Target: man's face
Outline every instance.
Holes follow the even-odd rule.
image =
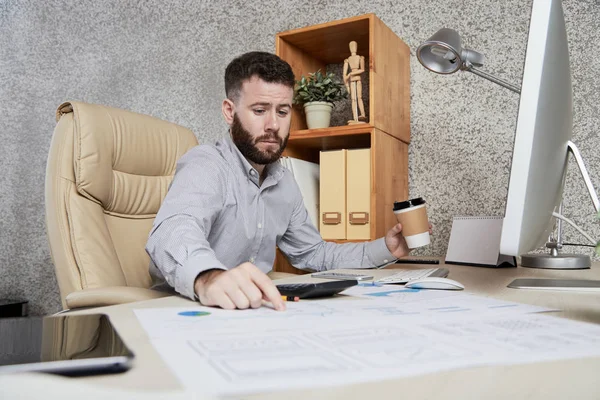
[[[293,95],[293,89],[284,85],[276,83],[268,83],[254,77],[244,82],[239,97],[233,106],[233,116],[230,124],[232,139],[242,154],[250,161],[256,164],[263,165],[269,164],[278,160],[284,150],[288,140],[291,118],[291,107]]]

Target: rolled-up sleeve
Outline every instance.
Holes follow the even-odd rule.
[[[197,276],[204,271],[211,269],[228,269],[217,258],[207,239],[210,230],[224,202],[224,183],[219,178],[219,164],[209,156],[193,149],[179,160],[173,181],[156,217],[146,245],[146,251],[168,284],[180,294],[195,299],[194,282]]]

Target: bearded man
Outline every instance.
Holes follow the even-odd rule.
[[[340,268],[372,268],[409,254],[399,223],[389,230],[385,237],[370,242],[337,244],[324,241],[310,219],[298,186],[291,173],[277,162],[285,148],[289,135],[295,78],[290,65],[275,55],[263,52],[250,52],[235,58],[227,67],[225,73],[226,98],[222,104],[222,113],[229,127],[229,136],[212,144],[204,144],[191,149],[178,161],[175,176],[153,224],[146,247],[151,259],[150,272],[156,289],[170,289],[205,305],[233,309],[259,308],[266,300],[278,310],[285,310],[285,305],[276,287],[266,274],[273,268],[277,246],[296,268],[319,271]]]

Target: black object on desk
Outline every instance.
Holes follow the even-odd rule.
[[[399,259],[394,263],[399,264],[438,264],[441,262],[437,259]]]
[[[69,376],[76,376],[123,372],[130,368],[135,357],[122,340],[105,314],[86,314],[84,315],[65,315],[41,317],[7,318],[0,319],[0,330],[2,337],[0,343],[0,374],[18,372],[45,372]]]
[[[311,298],[332,296],[350,287],[357,285],[359,281],[353,280],[339,280],[337,281],[310,283],[302,283],[280,284],[276,286],[280,293],[285,296],[292,296],[302,298]]]
[[[24,317],[28,315],[28,301],[24,300],[16,299],[0,299],[0,318]]]

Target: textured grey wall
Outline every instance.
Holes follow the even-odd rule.
[[[249,50],[273,51],[276,32],[373,12],[410,46],[413,55],[417,45],[443,25],[459,30],[468,46],[486,54],[485,70],[519,84],[522,72],[531,1],[516,0],[498,1],[489,0],[319,1],[268,0],[259,2],[225,1],[0,1],[0,167],[0,297],[28,297],[34,313],[51,313],[61,308],[45,235],[43,201],[45,162],[53,129],[55,108],[66,99],[100,103],[148,114],[192,128],[202,142],[214,140],[227,129],[220,115],[223,69],[234,56]],[[519,96],[467,73],[444,76],[429,73],[411,58],[411,102],[410,193],[428,198],[431,218],[436,230],[433,244],[421,253],[445,255],[453,215],[502,215],[504,207]],[[595,150],[600,148],[600,59],[594,50],[600,48],[600,4],[595,0],[564,0],[573,71],[575,138],[588,164],[594,184],[599,187],[600,158]],[[598,238],[600,232],[578,175],[569,174],[565,212]],[[582,241],[568,228],[567,240]]]

